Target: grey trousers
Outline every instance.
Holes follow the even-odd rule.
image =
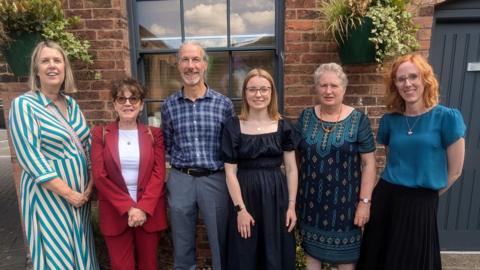
[[[167,196],[170,209],[170,216],[174,249],[173,253],[175,270],[196,270],[195,249],[196,223],[199,209],[206,226],[208,239],[212,255],[212,259],[213,269],[218,270],[225,269],[228,214],[229,208],[229,195],[226,183],[225,174],[221,172],[204,177],[193,177],[172,168],[168,177],[167,186],[168,193]]]

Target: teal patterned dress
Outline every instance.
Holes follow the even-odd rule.
[[[60,177],[73,191],[84,192],[89,182],[89,166],[87,158],[81,153],[70,134],[55,115],[46,108],[55,104],[39,90],[19,96],[13,100],[9,115],[9,127],[13,145],[22,170],[20,186],[20,194],[22,215],[34,270],[62,269],[89,270],[99,269],[95,253],[92,228],[90,222],[90,202],[77,209],[60,196],[43,187],[42,183]],[[90,135],[87,123],[77,103],[70,96],[64,96],[67,104],[68,116],[66,120],[78,137],[87,153],[90,147]]]
[[[361,153],[373,152],[375,148],[374,140],[368,117],[358,110],[353,110],[348,117],[336,124],[331,122],[323,122],[324,128],[331,128],[335,126],[330,133],[324,132],[321,120],[317,117],[313,108],[307,108],[301,114],[296,125],[300,140],[298,146],[300,160],[299,187],[297,202],[300,234],[302,238],[302,245],[306,253],[312,257],[324,262],[339,264],[356,262],[359,256],[361,233],[360,228],[354,225],[355,212],[359,197],[361,178]]]

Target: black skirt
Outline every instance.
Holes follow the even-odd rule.
[[[441,263],[437,224],[438,191],[420,188],[410,188],[393,184],[381,179],[375,188],[372,196],[371,217],[365,228],[361,247],[360,256],[356,270],[441,270]]]

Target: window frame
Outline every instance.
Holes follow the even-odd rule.
[[[228,96],[232,101],[238,101],[242,98],[232,98],[231,95],[233,91],[232,86],[233,66],[232,68],[233,56],[233,52],[264,51],[270,51],[274,52],[274,65],[275,73],[274,78],[277,91],[279,110],[283,114],[284,106],[284,90],[283,86],[284,72],[284,13],[285,2],[281,0],[273,0],[275,3],[275,45],[267,46],[232,47],[230,35],[230,4],[232,0],[226,0],[227,8],[226,7],[227,29],[227,47],[214,47],[205,49],[207,53],[218,52],[227,52],[229,59],[228,73],[229,77],[229,85],[227,90]],[[127,1],[128,23],[130,48],[131,76],[145,85],[144,55],[149,55],[154,54],[158,55],[167,54],[176,54],[178,49],[145,49],[141,47],[140,38],[138,16],[138,11],[136,7],[136,2],[147,1],[173,1],[171,0],[135,0],[133,1]],[[185,42],[184,0],[179,0],[180,4],[181,40]],[[140,119],[143,122],[147,122],[147,106],[145,106]],[[145,103],[154,102],[158,102],[163,103],[164,99],[144,99]]]

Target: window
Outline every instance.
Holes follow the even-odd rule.
[[[160,125],[160,110],[161,102],[172,93],[180,89],[182,84],[176,65],[176,52],[183,41],[197,41],[205,47],[209,56],[209,67],[206,75],[209,86],[231,98],[239,111],[241,96],[241,87],[244,77],[249,70],[255,67],[264,68],[274,76],[281,98],[283,92],[278,83],[281,79],[283,62],[280,56],[283,52],[283,18],[280,11],[283,11],[283,1],[279,0],[163,0],[138,0],[132,1],[131,12],[131,33],[132,55],[138,57],[131,63],[137,63],[132,69],[134,75],[146,85],[149,90],[146,101],[145,120],[154,125]]]

